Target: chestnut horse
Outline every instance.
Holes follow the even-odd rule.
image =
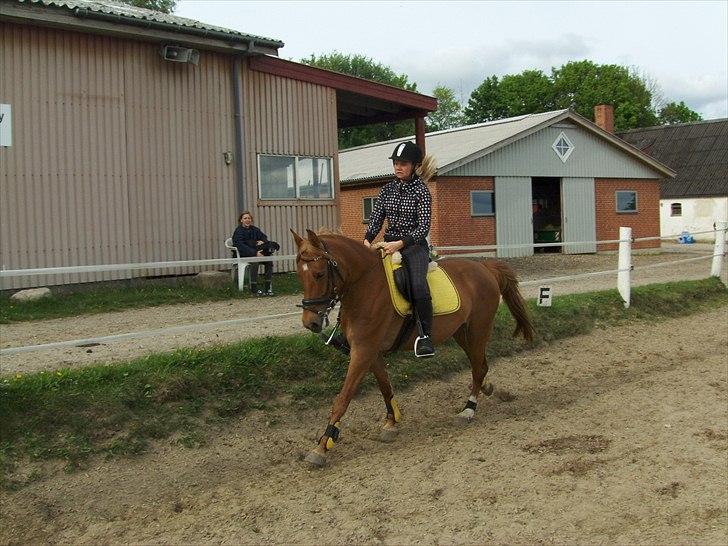
[[[324,319],[340,300],[341,327],[351,347],[349,365],[343,386],[334,401],[326,430],[315,448],[305,459],[318,467],[324,465],[326,452],[332,448],[339,435],[340,422],[367,371],[373,372],[388,410],[382,431],[382,440],[391,441],[396,434],[400,415],[383,359],[385,353],[396,349],[411,350],[416,334],[413,330],[395,347],[405,319],[397,314],[392,304],[379,251],[366,247],[359,241],[333,234],[317,234],[307,229],[308,239],[304,239],[292,230],[297,247],[297,271],[303,285],[302,320],[304,326],[315,333],[321,332]],[[472,378],[470,397],[458,418],[467,422],[473,418],[481,389],[489,396],[493,387],[484,381],[488,370],[485,351],[493,326],[501,294],[517,324],[513,336],[520,334],[529,341],[533,338],[534,330],[514,273],[505,263],[494,260],[483,262],[452,259],[439,263],[457,287],[461,301],[460,309],[453,313],[434,317],[432,337],[436,345],[453,336],[471,362]]]

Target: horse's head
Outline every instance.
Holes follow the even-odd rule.
[[[329,252],[324,243],[313,231],[307,229],[308,239],[304,239],[291,229],[292,234],[298,248],[296,261],[298,274],[303,286],[304,297],[300,306],[303,308],[302,319],[304,327],[316,333],[321,331],[329,313],[339,300],[341,295],[339,290],[343,280],[339,271],[337,262]]]

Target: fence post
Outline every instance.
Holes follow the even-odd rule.
[[[617,286],[619,293],[623,299],[625,308],[629,308],[630,304],[631,286],[630,287],[631,267],[632,267],[631,260],[632,229],[628,227],[620,227],[619,234],[618,273],[617,280]]]
[[[717,221],[715,224],[715,238],[713,258],[711,272],[711,276],[720,277],[723,264],[725,251],[725,232],[728,222],[724,221]]]

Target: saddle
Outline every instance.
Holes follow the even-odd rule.
[[[431,262],[427,277],[428,284],[432,298],[433,315],[443,315],[453,313],[459,310],[461,302],[459,294],[455,286],[445,270],[439,267],[436,262]],[[403,317],[412,314],[412,310],[409,277],[406,270],[401,263],[394,263],[391,255],[385,255],[382,261],[389,288],[390,296],[394,307],[398,314]]]

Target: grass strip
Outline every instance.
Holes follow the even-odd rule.
[[[41,475],[18,477],[15,471],[20,462],[62,461],[69,470],[85,466],[93,455],[118,456],[138,454],[146,450],[150,440],[174,436],[179,444],[194,447],[205,443],[204,429],[286,398],[305,404],[328,404],[341,387],[348,360],[310,333],[285,337],[261,338],[205,349],[192,349],[151,355],[125,363],[10,377],[0,379],[0,472],[0,486],[7,489],[19,488]],[[538,335],[536,345],[589,332],[596,328],[638,321],[651,321],[685,315],[728,304],[728,291],[718,279],[711,279],[644,286],[633,289],[631,308],[625,309],[616,290],[556,297],[551,308],[536,307],[534,301],[529,302]],[[419,381],[440,377],[470,367],[463,353],[452,341],[440,348],[436,359],[416,359],[406,352],[387,356],[391,378],[397,390],[405,389]],[[488,353],[491,358],[513,354],[529,348],[523,341],[510,337],[515,325],[505,306],[500,307]],[[371,389],[376,383],[368,376],[361,389]]]
[[[191,279],[183,279],[171,283],[149,281],[144,283],[134,283],[127,286],[104,287],[70,292],[52,292],[51,296],[39,300],[18,302],[11,300],[8,293],[0,294],[0,324],[93,314],[137,308],[165,305],[251,298],[249,291],[239,292],[236,284],[230,283],[223,287],[203,287],[196,285]],[[295,273],[274,274],[273,285],[276,295],[301,293],[300,281]]]

